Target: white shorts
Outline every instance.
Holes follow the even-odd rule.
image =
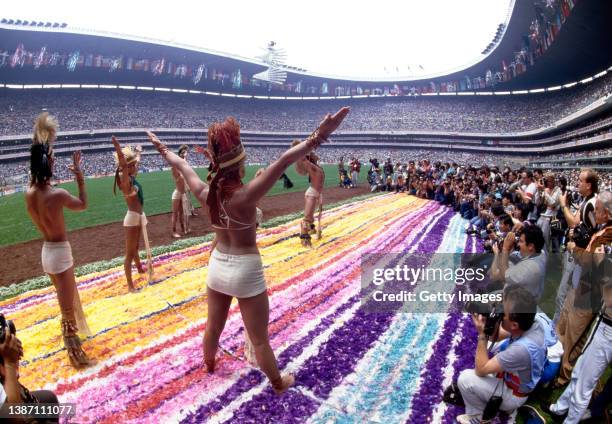
[[[185,193],[181,193],[179,192],[175,189],[172,194],[172,200],[183,200],[185,196]]]
[[[317,198],[320,203],[323,201],[322,194],[318,192],[318,191],[311,187],[309,187],[305,193],[305,197],[312,197]]]
[[[144,212],[140,214],[134,211],[128,210],[124,219],[123,224],[124,227],[131,227],[136,226],[147,225],[148,222],[144,213]]]
[[[266,288],[265,280],[261,258],[260,254],[231,255],[222,253],[215,249],[212,253],[209,262],[208,274],[206,283],[209,288],[227,295],[239,298],[247,298],[255,296],[264,292]]]
[[[67,270],[74,265],[70,243],[68,241],[58,242],[49,242],[45,241],[43,244],[41,259],[44,272],[48,274],[59,274]]]

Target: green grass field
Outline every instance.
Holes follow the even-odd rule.
[[[87,179],[86,183],[89,205],[87,210],[82,212],[65,211],[65,216],[68,230],[74,230],[114,222],[122,222],[126,211],[125,203],[121,194],[114,196],[112,192],[113,182],[113,176],[94,179]],[[26,211],[23,192],[0,198],[0,247],[40,238],[40,234],[31,221]],[[142,186],[145,197],[145,213],[150,216],[171,211],[171,194],[174,189],[174,185],[169,171],[139,174],[138,179]],[[308,185],[308,178],[298,175],[293,166],[287,170],[287,174],[294,184],[292,190],[284,190],[281,180],[270,190],[269,195],[305,190]],[[324,165],[327,177],[325,186],[333,186],[337,184],[337,167],[333,165]],[[259,166],[247,166],[245,182],[250,180]],[[75,183],[68,183],[61,186],[76,195],[77,191]],[[198,174],[204,179],[207,173],[206,169],[198,169]]]

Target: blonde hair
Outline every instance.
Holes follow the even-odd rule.
[[[130,164],[138,161],[139,160],[138,153],[134,151],[131,147],[132,146],[126,146],[121,149],[124,157],[127,164]],[[113,152],[114,159],[115,161],[115,166],[120,167],[118,156],[116,152]]]
[[[39,114],[35,121],[33,129],[33,144],[40,144],[49,143],[56,134],[58,129],[58,124],[56,118],[47,112],[42,112],[44,113]]]

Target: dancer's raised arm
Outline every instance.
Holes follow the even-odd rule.
[[[158,138],[153,132],[146,132],[151,142],[170,166],[178,170],[183,176],[192,193],[193,193],[203,206],[206,202],[206,200],[208,193],[208,184],[202,181],[197,174],[186,161],[169,150]]]
[[[282,154],[280,158],[274,162],[257,178],[248,183],[244,188],[246,196],[249,202],[255,203],[267,193],[274,185],[289,166],[322,144],[338,127],[350,111],[350,107],[343,107],[333,115],[327,114],[319,126],[305,141],[291,148]]]
[[[129,175],[127,171],[128,164],[126,160],[123,152],[117,139],[113,134],[112,139],[112,143],[115,149],[115,150],[119,167],[126,172],[119,173],[120,185],[119,185],[121,190],[124,194],[128,194],[131,188],[130,185]]]
[[[66,191],[61,192],[64,206],[71,210],[80,211],[87,209],[87,196],[85,188],[84,176],[82,170],[82,165],[81,152],[76,150],[73,154],[73,164],[68,166],[68,168],[75,176],[78,188],[78,198]]]

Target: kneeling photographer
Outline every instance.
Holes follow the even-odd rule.
[[[12,414],[11,406],[35,404],[58,404],[58,400],[54,393],[48,390],[30,391],[19,383],[19,360],[23,355],[23,348],[21,343],[15,334],[15,327],[12,321],[6,320],[2,314],[0,314],[0,401],[1,406],[0,410],[2,422],[29,423],[55,423],[59,422],[59,417],[47,418],[33,418],[29,416]]]
[[[500,249],[498,244],[493,244],[494,259],[491,269],[491,280],[503,283],[504,290],[511,286],[518,285],[529,291],[534,297],[536,302],[540,300],[544,290],[547,256],[544,247],[544,238],[541,229],[534,225],[526,225],[518,236],[512,231],[508,232]],[[518,247],[518,255],[513,253]]]
[[[464,403],[466,414],[459,416],[456,421],[467,424],[479,420],[486,423],[497,415],[498,410],[511,413],[525,403],[530,392],[534,390],[540,379],[546,360],[546,339],[545,330],[536,318],[537,301],[525,287],[514,285],[505,290],[503,304],[503,312],[492,313],[487,316],[476,314],[472,315],[474,324],[478,332],[478,342],[475,357],[475,368],[465,370],[460,374],[457,385]],[[506,337],[510,339],[502,345],[500,351],[490,358],[487,345],[493,321],[500,327],[493,332],[500,332],[499,339]]]

